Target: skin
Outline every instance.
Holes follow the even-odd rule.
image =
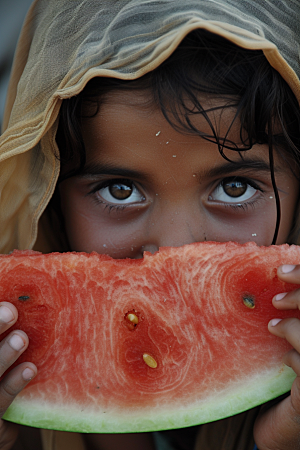
[[[68,240],[72,250],[105,253],[115,258],[141,258],[144,251],[156,252],[161,246],[177,246],[205,240],[222,242],[232,240],[240,242],[255,241],[259,245],[271,245],[276,219],[275,199],[270,177],[267,145],[257,145],[244,155],[244,161],[235,151],[228,151],[226,155],[236,162],[236,167],[221,156],[216,145],[197,136],[179,133],[168,124],[159,110],[131,103],[133,98],[126,93],[115,93],[112,100],[101,106],[101,111],[96,117],[86,120],[83,125],[83,135],[87,152],[87,163],[82,175],[66,179],[60,186],[61,201]],[[277,244],[285,243],[290,230],[298,194],[298,182],[280,159],[276,157],[276,179],[281,198],[282,218]],[[220,184],[224,179],[234,183],[240,182],[247,189],[243,196],[231,197],[225,193]],[[118,184],[125,189],[130,188],[128,181],[135,184],[134,190],[127,199],[119,200],[110,194],[109,187]],[[225,134],[234,112],[222,113],[221,135]],[[204,119],[197,117],[194,121],[198,129],[208,133],[210,129]],[[240,124],[236,125],[228,137],[236,142]],[[237,194],[244,188],[236,186]],[[212,116],[214,122],[220,118]]]
[[[266,145],[256,145],[242,157],[237,153],[229,150],[225,154],[238,164],[229,163],[221,156],[215,144],[194,135],[179,132],[170,126],[157,108],[146,106],[143,96],[121,92],[116,92],[108,97],[95,117],[85,120],[83,124],[83,135],[87,156],[87,165],[81,173],[62,182],[59,187],[67,237],[71,250],[80,251],[106,253],[115,258],[141,258],[144,251],[156,252],[161,246],[177,246],[205,240],[220,241],[234,240],[240,242],[254,241],[259,245],[271,245],[276,219],[276,207],[269,170],[268,149]],[[284,362],[292,367],[298,376],[293,385],[291,396],[262,414],[255,426],[255,439],[260,450],[299,449],[300,422],[300,323],[294,319],[286,319],[278,323],[269,323],[269,332],[288,340],[295,349],[285,356]],[[275,173],[281,201],[282,215],[277,244],[287,242],[298,197],[299,184],[287,165],[276,155],[275,160]],[[37,369],[32,363],[23,363],[12,370],[0,384],[0,414],[2,415],[18,392],[35,376]],[[108,436],[88,435],[86,439],[89,449],[142,448],[146,450],[153,448],[151,435]],[[14,331],[13,335],[19,337],[21,348],[16,350],[17,340],[10,341],[12,336],[5,337],[0,346],[0,373],[4,372],[28,346],[28,337],[21,331]],[[0,332],[5,332],[17,319],[17,312],[13,305],[4,302],[0,303]],[[4,450],[11,448],[15,433],[14,425],[0,421],[0,448]],[[219,128],[219,134],[224,136],[235,111],[226,110],[220,114],[219,110],[211,114],[211,119]],[[296,290],[279,301],[273,300],[274,307],[280,309],[297,309],[300,304],[300,294]],[[278,268],[278,275],[282,280],[300,284],[300,265],[289,273],[283,273],[282,268]],[[198,116],[192,120],[198,129],[205,132],[210,132],[206,121]],[[235,123],[228,137],[239,146],[239,124]],[[207,99],[208,108],[214,102]]]

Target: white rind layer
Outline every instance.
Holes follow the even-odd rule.
[[[181,428],[219,420],[239,413],[269,401],[289,391],[295,376],[293,370],[283,365],[279,371],[268,371],[255,375],[239,384],[235,383],[232,387],[228,386],[227,391],[216,392],[202,401],[181,407],[170,404],[167,410],[161,404],[157,408],[153,407],[149,410],[136,408],[131,413],[130,409],[105,411],[101,410],[92,410],[86,411],[78,405],[63,406],[62,404],[56,405],[49,403],[42,403],[39,399],[27,401],[20,397],[16,399],[7,411],[3,418],[10,421],[24,425],[42,428],[87,433],[122,433],[156,431],[167,429]]]

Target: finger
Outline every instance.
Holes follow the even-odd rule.
[[[23,331],[19,330],[15,330],[3,339],[0,344],[0,376],[2,376],[5,371],[10,367],[27,348],[29,343],[27,335]]]
[[[4,332],[16,322],[18,317],[18,312],[15,306],[12,304],[8,302],[1,302],[0,305],[0,334]]]
[[[283,363],[289,367],[291,367],[295,373],[299,376],[300,374],[300,354],[294,349],[292,349],[283,356]]]
[[[286,282],[296,284],[300,284],[300,265],[290,265],[286,264],[281,266],[277,269],[277,274],[280,279]]]
[[[300,412],[300,358],[300,354],[294,349],[292,349],[284,355],[283,360],[284,364],[285,364],[293,369],[297,376],[292,385],[291,392],[291,399],[292,405],[294,409],[297,413],[299,416]]]
[[[300,376],[299,378],[300,370],[300,355],[294,349],[285,354],[283,358],[283,362],[288,366],[292,368],[297,375],[292,385],[290,393],[290,398],[291,404],[297,416],[300,416]],[[299,425],[299,420],[298,423]]]
[[[2,417],[5,412],[19,392],[36,376],[37,370],[36,366],[31,363],[27,362],[21,364],[13,369],[1,380],[0,385],[0,417]]]
[[[288,293],[284,292],[285,293],[280,293],[273,297],[272,302],[274,307],[280,310],[291,309],[299,309],[300,311],[300,289],[295,290]]]
[[[295,318],[289,318],[287,319],[273,319],[269,322],[268,327],[269,331],[273,334],[279,337],[284,338],[288,341],[297,352],[300,353],[300,321]]]

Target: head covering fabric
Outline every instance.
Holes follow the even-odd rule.
[[[179,0],[35,0],[29,11],[22,30],[17,49],[8,92],[3,125],[3,133],[0,139],[0,253],[6,253],[15,248],[24,249],[34,247],[37,237],[39,220],[54,191],[59,173],[58,150],[55,141],[59,110],[62,100],[78,94],[90,79],[97,76],[124,79],[135,79],[154,69],[170,56],[187,34],[196,29],[202,28],[221,36],[244,48],[262,50],[269,62],[284,78],[300,102],[299,61],[300,21],[300,0],[193,0],[186,2]]]

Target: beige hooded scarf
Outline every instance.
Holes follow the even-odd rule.
[[[59,173],[58,150],[55,141],[59,110],[62,100],[77,95],[92,77],[113,77],[128,80],[137,78],[154,69],[170,56],[185,36],[193,30],[202,28],[221,36],[244,48],[263,51],[268,61],[284,78],[300,102],[299,61],[300,9],[299,0],[73,0],[35,0],[26,18],[16,52],[8,93],[0,146],[0,253],[7,253],[16,248],[21,249],[34,248],[44,251],[60,250],[46,220],[40,220],[54,191]],[[252,450],[253,442],[249,436],[255,414],[251,412],[211,425],[203,426],[197,436],[197,449]],[[46,450],[76,448],[74,443],[61,443],[62,434],[47,433],[42,435]]]

